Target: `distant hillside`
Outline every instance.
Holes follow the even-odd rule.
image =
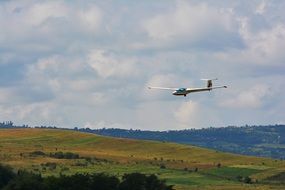
[[[70,130],[55,129],[27,128],[12,128],[0,129],[0,164],[9,165],[15,169],[24,169],[45,177],[50,176],[71,175],[77,173],[100,173],[102,172],[120,177],[126,173],[130,173],[139,172],[148,175],[155,174],[161,179],[165,180],[168,185],[174,185],[174,189],[179,190],[198,189],[209,190],[236,189],[234,190],[255,189],[285,189],[284,179],[285,167],[284,161],[225,153],[198,147],[173,143],[105,137],[93,134],[84,133]]]
[[[198,129],[161,131],[126,130],[124,129],[94,129],[94,130],[87,128],[75,128],[72,130],[91,133],[107,136],[124,138],[137,139],[152,140],[194,145],[226,152],[263,157],[269,157],[277,159],[285,159],[285,125],[269,125],[265,126],[249,126],[237,127],[233,126],[218,128],[212,128]],[[0,128],[30,128],[26,125],[16,126],[10,121],[0,123]],[[35,126],[38,128],[61,129],[54,126]]]
[[[267,126],[259,126],[229,127],[217,128],[195,129],[175,131],[149,131],[135,130],[113,129],[99,129],[95,130],[87,129],[79,129],[80,131],[115,137],[138,139],[154,140],[189,144],[214,149],[222,151],[248,155],[277,158],[278,159],[285,159],[285,125],[269,125]]]

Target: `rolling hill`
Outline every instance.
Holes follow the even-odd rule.
[[[184,130],[158,131],[128,130],[124,129],[103,129],[76,129],[80,131],[93,133],[108,136],[137,139],[152,140],[165,141],[198,146],[228,152],[246,155],[268,157],[279,159],[285,159],[285,125],[266,125],[264,126],[252,126],[234,127],[234,126],[215,128],[193,129]]]
[[[16,169],[25,169],[36,173],[40,173],[44,176],[64,174],[103,172],[116,175],[121,177],[124,173],[137,172],[141,172],[147,174],[157,174],[159,178],[164,179],[170,184],[174,184],[176,189],[180,190],[193,188],[200,189],[285,189],[284,179],[285,167],[285,162],[280,160],[274,160],[266,158],[261,158],[224,153],[216,151],[193,146],[162,142],[125,139],[108,137],[68,130],[54,129],[15,128],[13,129],[0,129],[0,163],[9,165]]]

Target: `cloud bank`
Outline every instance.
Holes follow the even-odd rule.
[[[198,1],[194,0],[160,1],[149,2],[133,1],[120,2],[114,1],[44,1],[31,0],[27,1],[0,1],[0,8],[0,101],[0,120],[12,120],[18,124],[41,125],[54,125],[66,127],[113,127],[161,130],[210,127],[231,125],[284,123],[283,111],[285,107],[285,94],[282,90],[285,83],[285,57],[283,51],[285,47],[285,3],[278,1]],[[219,77],[218,84],[227,84],[230,88],[209,93],[191,94],[186,98],[173,96],[166,91],[150,91],[145,87],[152,85],[171,87],[198,87],[206,85],[199,78]]]

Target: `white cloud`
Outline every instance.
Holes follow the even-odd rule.
[[[143,27],[144,27],[151,40],[159,41],[163,47],[168,43],[172,44],[176,44],[177,42],[181,44],[188,44],[188,46],[203,46],[203,44],[214,45],[218,48],[222,44],[226,47],[231,46],[233,41],[239,38],[238,34],[236,31],[238,26],[236,21],[233,16],[230,10],[219,8],[209,6],[205,3],[194,4],[187,1],[178,1],[174,10],[167,13],[158,14],[143,23]],[[228,41],[228,37],[233,37],[232,42]]]
[[[178,80],[179,82],[179,80],[175,75],[171,74],[164,74],[166,75],[161,74],[160,75],[156,75],[151,77],[147,83],[146,87],[148,86],[152,86],[169,87],[177,87],[176,84]]]
[[[182,103],[178,109],[174,113],[175,117],[179,123],[181,123],[186,126],[195,126],[197,123],[197,116],[200,111],[199,112],[199,107],[198,103],[197,103],[193,101],[188,101],[183,103]]]
[[[70,105],[75,106],[79,105],[84,107],[93,106],[104,105],[110,103],[107,101],[111,101],[109,99],[110,97],[105,95],[104,93],[98,92],[84,92],[66,91],[61,91],[62,93],[57,99],[56,101],[61,103],[59,104],[66,104]]]
[[[35,52],[47,53],[59,51],[62,52],[70,50],[75,44],[80,46],[80,40],[81,36],[85,36],[83,41],[87,44],[92,42],[100,34],[101,30],[102,13],[100,9],[93,3],[86,6],[80,3],[73,3],[59,0],[61,1],[31,1],[5,2],[0,4],[0,25],[4,27],[0,31],[0,40],[1,44],[0,47],[9,48],[13,47],[14,51],[17,51],[18,54],[23,54],[25,51],[33,54],[28,56],[35,56]]]
[[[67,6],[62,2],[64,1],[48,1],[44,2],[45,1],[42,2],[33,4],[33,5],[27,8],[25,7],[15,7],[14,12],[16,8],[17,9],[19,10],[19,17],[16,17],[22,19],[23,24],[28,24],[34,26],[38,26],[42,24],[49,19],[54,18],[64,18],[68,17],[69,11]]]
[[[213,127],[218,126],[224,126],[226,122],[224,121],[220,118],[221,114],[221,112],[217,112],[218,107],[217,109],[214,105],[208,106],[209,102],[204,99],[196,100],[197,101],[191,100],[190,100],[186,98],[180,105],[173,109],[173,114],[174,118],[173,118],[176,122],[177,129],[178,128],[182,129],[191,128],[203,128],[213,126]],[[211,102],[210,100],[210,104],[212,104]]]
[[[260,15],[264,14],[265,10],[266,12],[266,5],[267,5],[265,0],[264,0],[256,7],[256,11],[254,11],[258,14],[262,14]]]
[[[82,24],[82,28],[87,29],[92,32],[96,32],[101,23],[101,12],[96,6],[92,6],[86,10],[81,10],[78,12],[78,16],[79,18],[78,22]]]
[[[241,27],[239,31],[245,45],[245,48],[240,50],[232,50],[228,51],[220,52],[216,54],[221,61],[239,64],[267,65],[270,66],[284,66],[283,62],[285,58],[283,51],[285,47],[285,25],[280,23],[277,24],[271,27],[255,31],[252,28],[252,24],[248,18],[241,18],[239,19]]]
[[[83,126],[87,123],[96,126],[116,126],[160,130],[215,126],[230,124],[235,125],[250,123],[273,123],[277,121],[283,121],[284,99],[285,94],[282,90],[284,78],[285,20],[284,3],[275,1],[241,1],[233,3],[228,1],[175,1],[167,0],[163,3],[159,1],[130,3],[126,4],[115,1],[87,1],[83,3],[78,1],[0,1],[0,8],[0,55],[0,100],[1,104],[0,115],[6,120],[12,120],[19,123],[35,124],[48,123],[63,126]],[[185,99],[171,95],[171,91],[162,91],[148,90],[146,86],[185,87],[199,87],[205,84],[198,79],[211,76],[221,78],[220,84],[229,84],[229,89],[204,93],[191,94]]]
[[[241,108],[246,109],[244,108],[251,109],[255,109],[259,108],[264,105],[264,102],[263,102],[266,97],[270,95],[270,88],[266,85],[259,84],[247,89],[233,97],[229,99],[223,101],[221,104],[223,106],[234,108]]]
[[[155,101],[150,101],[144,102],[140,104],[136,107],[135,112],[134,118],[137,123],[138,124],[134,125],[144,129],[151,130],[159,130],[176,129],[181,127],[175,123],[175,120],[173,116],[173,109],[175,109],[176,103],[175,101],[169,101],[171,100],[166,101],[159,100]]]
[[[156,89],[150,90],[148,87],[152,86],[157,87],[163,87],[176,88],[176,82],[177,80],[174,75],[168,74],[164,75],[160,74],[162,75],[156,75],[151,77],[147,82],[142,91],[143,97],[148,99],[149,98],[155,98],[160,99],[164,96],[163,95],[167,96],[171,95],[172,91],[170,90],[154,90]]]
[[[96,71],[99,76],[104,78],[113,77],[120,77],[122,78],[131,76],[135,76],[138,72],[136,65],[136,60],[132,58],[125,59],[118,56],[115,56],[111,53],[107,52],[103,50],[92,50],[89,55],[88,58],[88,64]]]
[[[27,73],[26,82],[30,87],[30,89],[37,89],[45,91],[49,91],[55,95],[54,101],[58,101],[62,103],[90,105],[96,105],[106,103],[107,100],[108,102],[108,98],[102,91],[96,90],[96,86],[101,83],[96,78],[95,73],[91,73],[89,77],[85,72],[92,71],[92,68],[87,65],[89,64],[84,63],[84,59],[82,60],[71,59],[56,55],[51,57],[40,59],[35,65],[30,65]]]
[[[248,51],[243,52],[245,59],[246,59],[254,63],[260,64],[277,65],[283,64],[283,61],[285,57],[283,50],[285,47],[285,26],[283,25],[278,25],[273,28],[268,30],[262,31],[256,34],[251,34],[251,39],[249,39],[247,43],[248,45]]]
[[[63,123],[63,118],[59,115],[56,113],[57,107],[55,104],[46,102],[44,103],[38,103],[26,104],[10,106],[0,106],[0,110],[1,116],[7,120],[15,121],[18,123],[25,121],[29,121],[29,123],[31,123],[39,125],[44,125],[50,123]]]
[[[6,100],[12,99],[13,94],[14,96],[13,89],[9,88],[0,88],[0,103],[3,104],[4,104],[8,101]]]

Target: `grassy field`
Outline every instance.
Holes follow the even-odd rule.
[[[11,166],[16,169],[26,169],[46,176],[50,175],[71,174],[78,172],[84,173],[91,172],[103,172],[119,176],[121,176],[125,173],[138,172],[149,174],[157,174],[161,179],[165,179],[168,184],[173,184],[177,190],[198,189],[285,189],[284,179],[285,165],[284,161],[230,154],[196,147],[171,143],[122,139],[106,137],[96,135],[65,130],[45,129],[0,129],[0,162]],[[61,159],[50,156],[57,152],[69,152],[80,155],[80,159]],[[245,183],[250,177],[251,183]]]

